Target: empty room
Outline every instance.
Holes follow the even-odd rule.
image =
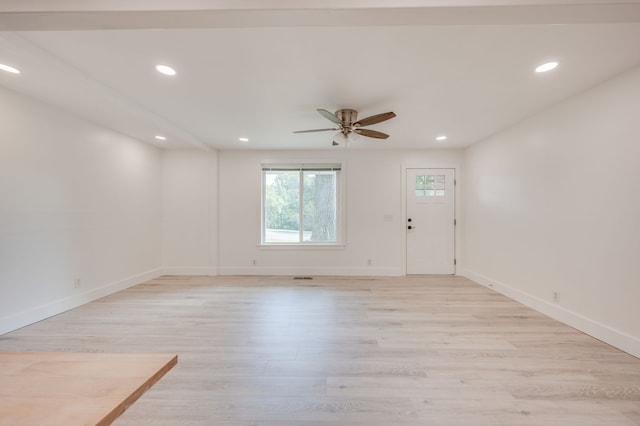
[[[37,0],[0,2],[0,425],[243,425],[247,426],[408,425],[640,425],[640,74],[640,0],[412,0],[400,1],[183,0],[179,2]]]

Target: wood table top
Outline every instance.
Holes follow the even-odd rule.
[[[109,425],[177,363],[177,355],[158,354],[82,353],[56,352],[0,352],[0,425],[22,426],[43,425]]]

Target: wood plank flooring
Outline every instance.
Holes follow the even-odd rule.
[[[458,425],[597,426],[640,425],[640,360],[465,279],[451,276],[372,278],[315,277],[311,280],[294,280],[290,277],[167,277],[162,277],[0,337],[0,351],[62,351],[178,353],[180,363],[121,416],[113,425],[183,425],[325,426],[330,425]]]

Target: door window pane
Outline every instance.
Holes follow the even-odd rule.
[[[416,177],[416,184],[415,197],[445,197],[445,175],[421,175]]]
[[[445,176],[443,175],[429,175],[431,176],[427,176],[427,189],[442,190],[446,189],[445,188]]]

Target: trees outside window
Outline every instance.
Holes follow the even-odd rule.
[[[317,166],[309,165],[304,167],[299,166],[295,169],[290,169],[297,166],[263,167],[263,243],[318,243],[318,244],[339,242],[338,227],[338,183],[340,168],[335,166]]]

